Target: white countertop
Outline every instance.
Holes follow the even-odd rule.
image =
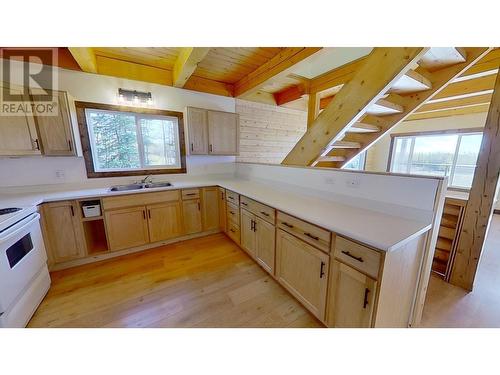
[[[431,223],[414,220],[386,214],[380,212],[352,206],[333,201],[289,191],[284,187],[265,183],[233,178],[201,179],[188,182],[175,182],[172,187],[115,192],[110,192],[108,188],[84,188],[28,193],[9,193],[0,195],[0,207],[30,206],[52,201],[130,194],[138,194],[157,191],[217,185],[229,189],[294,216],[365,244],[384,251],[391,251],[395,250],[431,228]]]

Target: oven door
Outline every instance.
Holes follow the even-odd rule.
[[[27,287],[42,267],[46,264],[47,258],[44,246],[39,223],[40,215],[37,213],[33,213],[0,233],[0,313],[5,312],[10,306],[22,293]]]

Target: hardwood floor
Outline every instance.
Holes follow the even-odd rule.
[[[323,325],[240,249],[222,234],[216,234],[114,259],[51,273],[52,285],[48,294],[29,323],[29,327],[322,327]]]
[[[494,215],[492,220],[479,266],[473,291],[469,293],[462,289],[447,283],[435,276],[431,277],[422,320],[421,327],[454,327],[458,328],[475,327],[484,327],[495,328],[500,327],[500,215]]]

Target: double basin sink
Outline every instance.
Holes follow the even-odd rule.
[[[168,187],[173,185],[169,182],[157,182],[155,183],[152,182],[148,183],[137,183],[125,185],[120,185],[112,186],[109,190],[113,192],[122,191],[137,190],[151,188],[155,188]]]

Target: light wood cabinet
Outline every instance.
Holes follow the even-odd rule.
[[[208,111],[205,109],[194,108],[189,106],[187,110],[188,128],[189,146],[190,154],[195,155],[204,155],[208,154]]]
[[[183,222],[184,226],[184,234],[190,234],[202,232],[201,204],[199,199],[193,199],[191,200],[186,200],[182,201]]]
[[[209,153],[216,155],[237,155],[239,152],[239,130],[238,115],[234,113],[230,113],[215,111],[209,111],[208,114]]]
[[[332,260],[330,278],[330,284],[327,313],[326,318],[328,326],[332,327],[353,328],[367,328],[371,326],[377,282],[364,274],[336,260]]]
[[[256,251],[255,256],[258,263],[265,269],[270,273],[273,274],[275,269],[275,240],[276,230],[275,226],[265,221],[260,218],[256,217],[255,220],[256,246]]]
[[[51,263],[56,263],[84,257],[86,253],[85,243],[80,220],[77,216],[77,205],[75,201],[63,201],[44,204],[41,211],[42,215],[42,223],[44,232],[45,242]]]
[[[195,155],[238,155],[239,151],[239,115],[234,113],[224,112],[191,107],[187,107],[188,130],[189,146],[190,154]]]
[[[149,236],[151,242],[156,242],[178,237],[182,235],[182,222],[181,203],[178,201],[161,204],[158,204],[147,206]]]
[[[254,214],[244,209],[241,209],[240,217],[241,219],[241,246],[265,269],[272,274],[274,273],[275,263],[275,226],[258,217]]]
[[[219,220],[219,227],[221,231],[226,232],[227,232],[227,223],[226,208],[225,189],[222,188],[218,188],[218,198]]]
[[[256,238],[254,230],[254,215],[247,211],[242,209],[240,214],[241,222],[240,228],[241,246],[251,257],[255,258],[256,252]]]
[[[73,133],[71,125],[67,95],[65,92],[57,91],[52,92],[56,96],[57,106],[57,114],[50,116],[36,116],[35,119],[40,137],[42,151],[44,155],[53,156],[71,156],[76,155]],[[40,100],[40,96],[36,94],[32,94],[32,98],[36,102]]]
[[[139,207],[133,207],[122,209],[118,209],[105,212],[106,229],[109,243],[111,250],[119,250],[143,245],[149,242],[148,222],[147,220],[146,209],[143,205]]]
[[[202,223],[203,231],[217,230],[219,226],[219,212],[218,187],[206,187],[201,189],[202,219]]]
[[[8,116],[4,115],[0,116],[0,155],[11,156],[33,155],[37,155],[41,154],[39,141],[36,129],[35,120],[32,114],[27,113],[23,115]],[[22,88],[18,88],[10,87],[12,94],[21,95],[23,94]],[[29,106],[30,99],[26,94],[24,103],[17,103]],[[3,90],[4,84],[0,81],[0,90]]]
[[[285,288],[308,308],[318,319],[323,320],[324,318],[328,279],[329,257],[328,255],[301,240],[287,233],[280,229],[277,230],[276,254],[276,275],[278,280]]]

